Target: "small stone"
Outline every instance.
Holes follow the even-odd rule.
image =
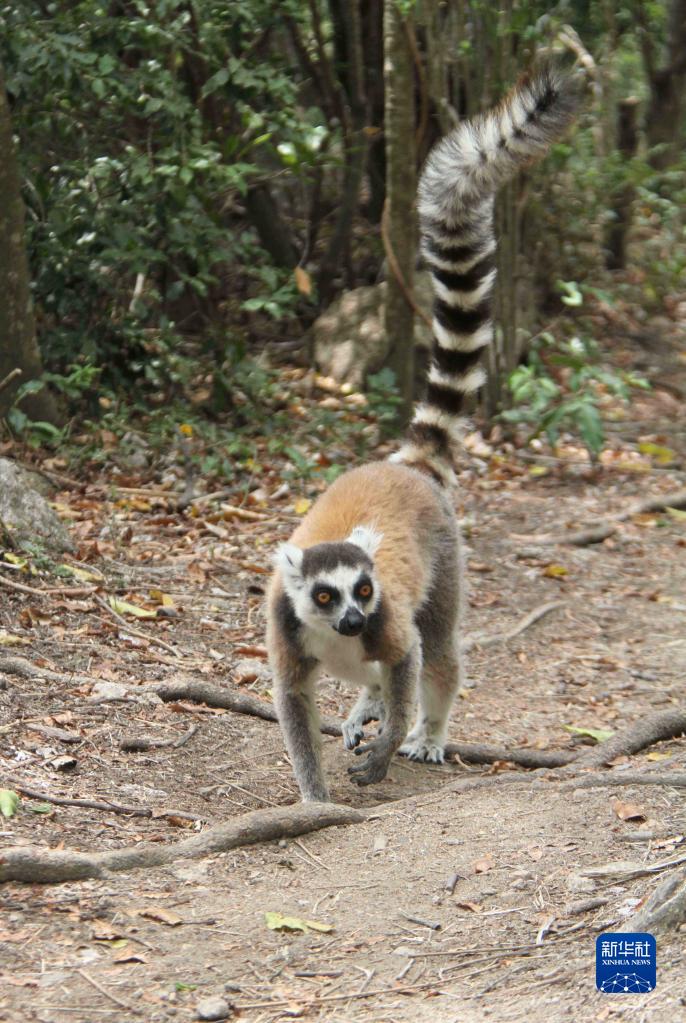
[[[575,893],[589,893],[595,891],[595,884],[593,880],[578,874],[572,873],[566,878],[566,886],[569,891]]]
[[[196,1010],[198,1020],[214,1021],[227,1019],[232,1013],[232,1009],[228,1002],[219,996],[210,996],[197,1003]]]
[[[125,699],[128,694],[127,688],[121,684],[108,681],[99,681],[92,688],[90,698],[94,700],[112,700]]]

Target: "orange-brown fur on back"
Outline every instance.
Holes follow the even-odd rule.
[[[423,603],[433,580],[436,559],[432,555],[436,534],[450,524],[453,515],[443,494],[428,476],[404,465],[385,462],[376,462],[353,469],[338,478],[317,501],[292,535],[291,542],[302,549],[319,543],[344,540],[357,525],[369,526],[384,536],[373,562],[383,591],[392,594],[384,632],[384,643],[398,660],[407,652],[404,648],[414,614]],[[281,594],[281,581],[277,572],[270,595],[270,604]]]

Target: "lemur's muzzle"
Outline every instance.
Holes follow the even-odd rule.
[[[338,623],[337,630],[342,636],[358,636],[362,631],[366,620],[364,615],[355,607],[351,607],[346,610],[344,615]]]

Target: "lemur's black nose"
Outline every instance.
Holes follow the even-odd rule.
[[[350,607],[340,621],[338,625],[338,630],[341,635],[348,636],[355,636],[361,633],[365,623],[365,617],[356,607]]]

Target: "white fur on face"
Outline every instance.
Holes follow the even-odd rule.
[[[338,625],[347,610],[351,605],[359,609],[366,615],[370,615],[377,607],[380,597],[380,589],[373,572],[366,569],[362,566],[352,566],[341,564],[331,570],[303,578],[299,571],[295,572],[291,564],[287,573],[279,561],[283,577],[284,587],[293,604],[297,617],[306,627],[319,631],[327,631]],[[337,589],[340,599],[330,605],[322,606],[317,605],[312,596],[312,590],[317,584]],[[357,601],[354,595],[354,589],[362,575],[368,576],[371,581],[373,592],[369,601]]]
[[[298,589],[302,584],[301,571],[304,551],[291,543],[283,543],[278,547],[274,559],[275,566],[281,571],[286,589],[289,594],[291,588]]]

